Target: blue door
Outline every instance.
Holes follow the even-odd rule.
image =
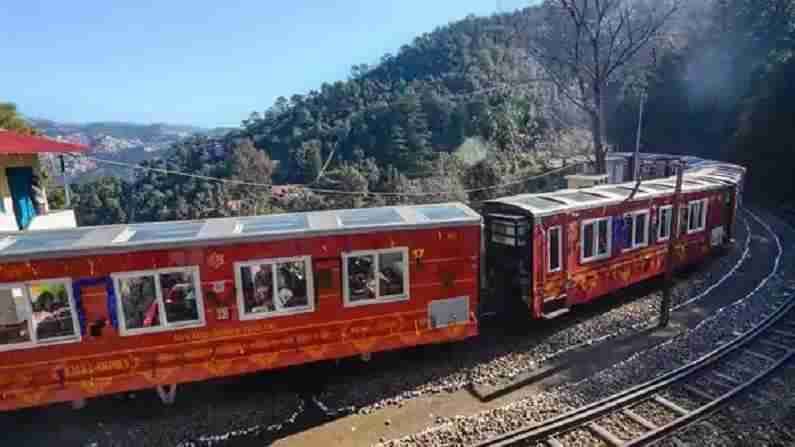
[[[13,203],[13,206],[19,228],[26,229],[36,214],[35,208],[33,203],[31,186],[33,177],[33,169],[29,167],[22,167],[18,168],[7,168],[6,172]]]

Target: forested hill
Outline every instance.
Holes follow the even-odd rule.
[[[195,172],[210,176],[240,179],[243,171],[253,182],[270,183],[310,184],[315,187],[363,193],[358,196],[315,195],[307,193],[286,203],[273,204],[255,188],[231,188],[209,182],[154,173],[141,174],[129,185],[110,178],[78,188],[78,203],[82,203],[81,224],[108,223],[126,219],[140,221],[210,217],[235,214],[351,206],[370,206],[388,203],[385,198],[364,194],[371,191],[418,193],[443,192],[423,198],[409,195],[400,201],[467,200],[464,189],[491,185],[505,178],[543,171],[548,157],[538,154],[547,152],[554,135],[555,149],[563,159],[568,148],[580,147],[581,132],[569,132],[559,141],[560,122],[570,111],[570,107],[556,97],[549,83],[537,82],[539,68],[531,64],[527,52],[521,48],[527,42],[525,31],[538,13],[535,7],[513,13],[484,17],[470,17],[420,36],[393,55],[384,55],[375,66],[355,65],[347,80],[325,84],[307,94],[280,98],[265,111],[252,113],[237,130],[220,139],[195,138],[179,142],[166,157],[146,163],[151,166]],[[256,173],[234,161],[251,158],[250,142],[269,159],[259,161],[265,172]],[[122,200],[102,196],[122,193]],[[494,194],[515,191],[506,189],[489,191]],[[472,193],[471,198],[482,199],[486,196]],[[130,209],[115,209],[125,203]],[[207,204],[202,206],[184,206],[195,203]]]
[[[245,119],[240,128],[221,138],[194,138],[179,142],[164,157],[146,163],[150,166],[258,183],[263,187],[243,187],[152,172],[140,172],[130,184],[110,177],[76,190],[80,224],[182,219],[336,207],[372,206],[387,203],[478,199],[554,187],[544,182],[514,182],[508,189],[491,186],[549,169],[548,160],[593,150],[581,115],[544,77],[544,71],[528,56],[532,30],[544,25],[544,9],[550,3],[492,17],[470,17],[424,34],[373,66],[354,65],[347,80],[326,84],[307,94],[279,98],[274,105]],[[607,144],[623,150],[634,150],[641,90],[647,93],[641,144],[643,151],[689,154],[741,162],[749,168],[749,191],[765,192],[764,197],[793,201],[795,182],[791,176],[794,99],[791,77],[795,63],[795,2],[791,0],[692,0],[672,20],[647,61],[612,80],[606,100]],[[313,194],[303,189],[276,203],[265,186],[271,182],[297,184],[356,194]],[[371,192],[399,192],[404,196],[378,196]],[[769,178],[776,178],[776,188],[771,188]]]
[[[300,182],[315,179],[317,159],[325,160],[334,152],[334,163],[372,156],[381,167],[391,164],[406,174],[426,170],[435,153],[455,151],[468,137],[477,136],[500,149],[520,148],[529,151],[549,125],[549,117],[539,107],[554,108],[550,85],[535,81],[539,69],[531,64],[527,52],[521,48],[529,41],[526,32],[537,14],[537,7],[513,13],[486,17],[470,17],[418,37],[395,54],[384,55],[376,66],[358,65],[353,67],[349,80],[324,85],[308,94],[279,98],[273,107],[244,121],[241,134],[252,138],[257,147],[268,151],[273,158],[287,164],[277,174],[287,181]]]

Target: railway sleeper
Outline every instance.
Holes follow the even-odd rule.
[[[687,415],[691,412],[660,395],[656,395],[652,397],[655,402],[666,408],[674,413],[678,414],[679,416],[683,416]]]
[[[626,442],[614,434],[604,427],[600,425],[595,422],[587,423],[587,428],[593,433],[604,441],[614,446],[622,446]]]
[[[709,390],[710,389],[714,389],[718,395],[721,395],[736,387],[736,384],[724,380],[714,375],[714,374],[707,373],[700,376],[695,382],[694,388]]]
[[[791,348],[775,341],[760,339],[757,343],[779,350],[784,351],[785,353],[791,350]]]
[[[777,360],[765,354],[760,353],[751,349],[745,349],[744,348],[743,353],[770,363],[775,363]]]
[[[711,402],[720,396],[714,396],[709,393],[689,384],[682,384],[680,387],[688,393],[706,401],[706,403]]]
[[[778,329],[771,329],[771,333],[772,333],[785,337],[792,339],[795,339],[795,333],[794,333],[790,331]]]
[[[635,412],[631,409],[624,409],[623,412],[628,418],[634,421],[649,430],[653,430],[659,427],[652,422]]]
[[[735,378],[717,371],[712,371],[712,375],[729,386],[735,387],[741,384],[742,382]]]

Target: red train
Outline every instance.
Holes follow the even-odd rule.
[[[484,204],[484,217],[460,203],[331,211],[182,222],[139,224],[16,233],[0,236],[0,410],[8,410],[57,402],[80,402],[91,396],[155,387],[164,401],[173,401],[177,384],[310,362],[477,336],[481,273],[487,277],[492,299],[517,300],[534,317],[552,318],[570,307],[662,272],[665,240],[678,231],[677,264],[696,262],[727,241],[732,234],[743,169],[729,165],[709,165],[686,174],[682,198],[682,227],[671,229],[672,179],[643,182],[632,200],[627,200],[634,185],[617,185],[502,198]]]

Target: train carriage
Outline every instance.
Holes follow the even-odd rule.
[[[91,396],[154,387],[165,401],[173,401],[176,384],[317,361],[466,338],[478,334],[475,312],[478,305],[481,216],[461,203],[329,211],[183,222],[136,224],[8,234],[0,237],[0,410],[84,399]]]
[[[595,187],[542,194],[527,194],[497,199],[484,203],[486,283],[491,291],[491,309],[506,311],[522,308],[534,318],[552,318],[564,314],[574,305],[584,303],[664,272],[668,239],[676,232],[674,265],[678,267],[697,262],[729,242],[734,230],[736,211],[744,169],[733,165],[707,164],[691,169],[684,175],[680,201],[679,228],[672,228],[675,179],[669,178]]]

